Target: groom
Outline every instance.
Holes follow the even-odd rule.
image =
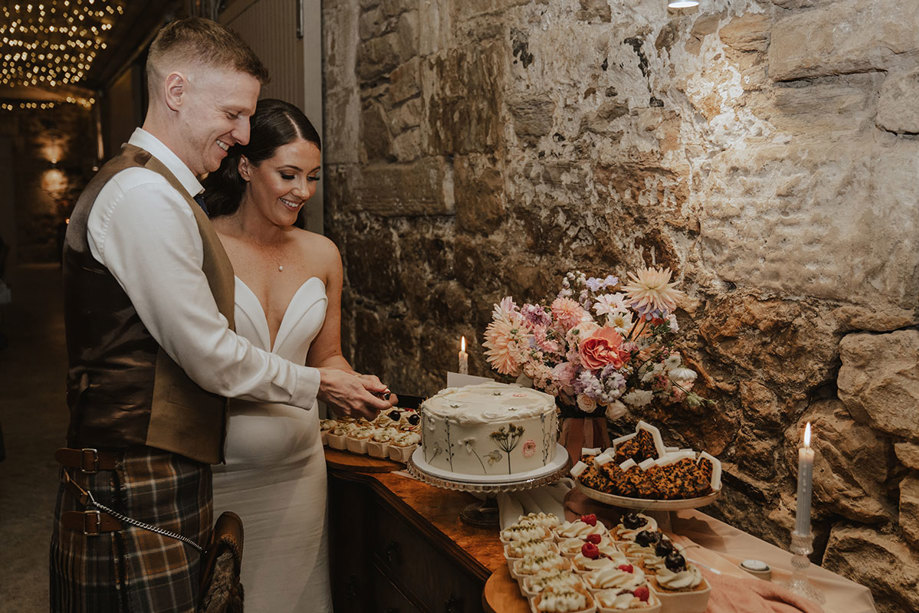
[[[226,416],[226,396],[285,403],[309,409],[317,397],[338,406],[343,413],[370,416],[391,404],[373,395],[387,390],[378,380],[333,369],[312,369],[259,350],[233,332],[234,282],[232,267],[212,227],[194,198],[203,190],[197,177],[217,169],[231,146],[249,142],[249,120],[268,71],[239,37],[212,21],[190,17],[164,26],[150,47],[147,63],[148,109],[142,129],[137,129],[119,154],[102,168],[80,197],[70,220],[64,247],[65,314],[69,361],[67,396],[70,415],[68,446],[55,454],[62,467],[51,547],[51,608],[55,611],[195,611],[199,557],[212,525],[210,464],[222,461]]]

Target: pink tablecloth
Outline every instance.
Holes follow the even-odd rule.
[[[867,588],[820,567],[812,565],[807,576],[824,595],[827,601],[822,606],[791,593],[779,584],[790,576],[792,554],[696,510],[684,510],[661,515],[658,520],[675,541],[686,547],[685,557],[696,562],[712,585],[712,590],[707,613],[877,613],[872,596]],[[618,522],[618,510],[596,503],[574,489],[565,500],[566,514],[570,520],[582,513],[593,512],[606,522]],[[767,582],[753,577],[738,566],[744,559],[756,559],[767,563],[772,568],[772,580]]]

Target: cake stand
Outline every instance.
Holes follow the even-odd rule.
[[[575,478],[575,487],[586,496],[596,501],[613,507],[630,509],[645,512],[655,518],[661,528],[665,530],[670,530],[670,511],[698,508],[711,503],[721,494],[721,488],[705,496],[693,498],[667,500],[634,498],[615,495],[599,491],[584,485],[579,480]]]
[[[529,472],[512,475],[463,475],[436,468],[424,461],[422,446],[418,447],[407,462],[407,470],[414,477],[430,485],[444,489],[463,491],[485,496],[480,503],[473,503],[464,508],[460,515],[461,520],[468,524],[479,527],[491,528],[499,526],[499,511],[496,498],[497,494],[526,490],[539,487],[553,483],[568,473],[568,452],[562,445],[557,445],[554,456],[546,466]]]

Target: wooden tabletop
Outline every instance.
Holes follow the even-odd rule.
[[[374,458],[370,456],[356,454],[346,451],[341,451],[325,447],[325,456],[327,468],[331,470],[360,472],[365,473],[377,473],[390,472],[402,469],[404,465],[390,460]]]
[[[438,488],[419,481],[404,472],[404,465],[326,448],[326,459],[329,470],[338,478],[360,481],[370,486],[408,521],[449,553],[471,572],[485,581],[497,569],[506,565],[497,528],[481,528],[468,525],[460,520],[460,512],[468,505],[481,503],[479,499],[469,493]]]
[[[526,599],[522,596],[517,583],[510,574],[508,567],[504,564],[492,574],[486,583],[483,595],[483,607],[487,613],[531,613]]]
[[[437,488],[417,480],[404,472],[404,465],[394,462],[325,448],[327,466],[337,477],[365,482],[389,502],[409,521],[481,579],[486,581],[482,600],[484,609],[492,613],[529,613],[527,601],[520,593],[516,582],[509,574],[497,528],[478,528],[462,522],[459,516],[465,506],[480,504],[480,500],[470,493]]]

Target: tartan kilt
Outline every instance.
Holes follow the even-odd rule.
[[[60,524],[62,511],[84,511],[83,506],[61,485],[58,494],[50,553],[50,598],[52,611],[97,613],[118,612],[142,613],[195,611],[198,596],[200,553],[183,542],[126,524],[119,531],[90,536],[64,529]],[[65,469],[80,486],[91,492],[97,501],[131,518],[183,535],[205,547],[213,522],[211,472],[210,466],[171,453],[149,448],[128,451],[115,470],[86,474],[74,469]]]

